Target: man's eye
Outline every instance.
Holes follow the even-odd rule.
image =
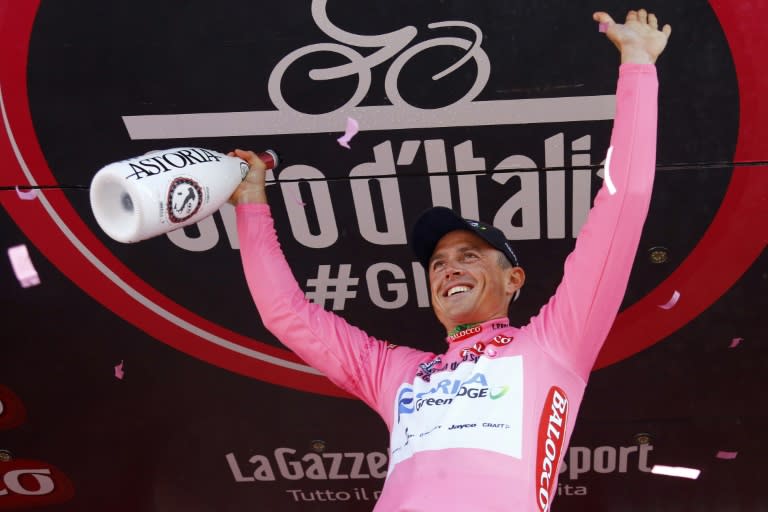
[[[435,261],[432,266],[432,270],[435,271],[441,270],[444,266],[444,263],[441,261]]]
[[[477,259],[478,255],[475,253],[468,252],[470,253],[464,253],[464,259],[466,260],[470,260]]]

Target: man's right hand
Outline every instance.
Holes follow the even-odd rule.
[[[267,168],[264,162],[252,151],[248,151],[236,149],[228,154],[230,156],[238,157],[246,161],[249,165],[249,171],[245,178],[229,198],[228,202],[236,206],[240,204],[254,203],[259,204],[267,204],[265,177]]]

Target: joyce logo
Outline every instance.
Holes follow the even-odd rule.
[[[174,223],[180,223],[192,216],[199,210],[203,202],[202,189],[196,181],[190,178],[182,177],[178,177],[173,180],[169,186],[166,205],[169,220]]]

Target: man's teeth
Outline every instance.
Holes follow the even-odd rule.
[[[451,296],[458,293],[466,292],[470,290],[470,288],[466,286],[457,286],[450,288],[447,293],[447,296]]]

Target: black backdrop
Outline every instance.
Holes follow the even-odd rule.
[[[248,296],[226,210],[185,233],[125,246],[101,234],[90,212],[87,186],[95,171],[108,162],[160,148],[191,144],[216,149],[275,147],[285,159],[269,192],[283,246],[302,286],[327,266],[335,273],[345,264],[359,280],[355,296],[332,309],[379,337],[440,351],[442,333],[424,301],[411,254],[397,234],[424,208],[440,200],[506,227],[515,240],[530,280],[516,306],[515,320],[525,322],[554,291],[585,200],[601,186],[598,171],[609,141],[610,115],[605,110],[615,86],[617,56],[589,18],[600,7],[618,16],[633,6],[622,2],[375,2],[328,1],[325,23],[307,2],[138,2],[117,6],[96,2],[2,2],[4,146],[1,191],[3,246],[26,244],[43,283],[21,289],[7,261],[0,275],[4,331],[0,363],[0,448],[11,459],[0,463],[0,509],[43,507],[48,510],[370,510],[383,481],[386,428],[359,402],[345,398],[321,378],[284,366],[297,363],[262,326]],[[761,81],[753,75],[767,45],[757,36],[745,47],[743,33],[768,9],[764,2],[648,4],[676,32],[660,62],[659,166],[653,200],[622,314],[644,320],[611,337],[592,377],[566,460],[556,510],[764,510],[766,493],[759,485],[764,445],[767,293],[765,150],[745,142],[766,137],[752,131]],[[418,33],[403,51],[439,36],[472,42],[474,34],[464,26],[427,28],[429,23],[451,20],[471,23],[482,32],[481,47],[488,61],[472,60],[440,81],[430,80],[467,50],[445,43],[416,54],[405,63],[395,81],[402,104],[385,87],[392,59],[371,68],[371,83],[360,103],[337,110],[353,93],[362,74],[321,82],[308,79],[308,70],[344,64],[345,58],[327,51],[304,56],[285,71],[279,90],[294,112],[277,104],[267,85],[282,59],[297,49],[335,41],[327,20],[348,32],[375,36],[413,25]],[[652,475],[646,470],[655,463],[701,468],[696,481]],[[517,115],[523,104],[514,100],[537,100],[537,112],[520,122],[481,114],[481,104]],[[336,143],[348,115],[360,118],[362,130],[345,150]],[[489,77],[470,110],[460,110],[463,95],[486,70]],[[514,155],[529,166],[500,184],[490,171],[514,172],[501,162]],[[21,201],[14,186],[43,185],[37,200]],[[377,180],[349,179],[373,160]],[[563,196],[550,195],[553,173],[563,173]],[[660,318],[672,290],[681,290],[680,304]],[[589,104],[587,114],[567,119],[568,105]],[[256,357],[210,342],[214,337],[255,352]],[[648,254],[663,246],[668,260],[654,264]],[[275,354],[283,365],[259,362],[259,354]],[[513,217],[502,214],[510,199],[520,201]],[[245,122],[233,122],[232,112],[251,113]],[[717,458],[718,451],[739,452],[734,460]],[[126,377],[117,380],[113,368],[122,361]],[[338,475],[329,468],[334,457],[343,461]],[[323,177],[297,186],[295,177]],[[374,273],[374,263],[387,263],[386,271]],[[211,114],[203,123],[189,114]],[[14,470],[29,471],[14,483]],[[379,49],[356,47],[363,56]]]

